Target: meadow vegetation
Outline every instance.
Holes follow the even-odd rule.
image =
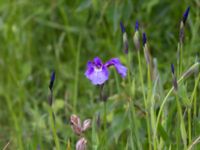
[[[0,107],[0,149],[39,150],[47,150],[51,149],[64,150],[75,149],[78,139],[87,144],[87,149],[102,150],[130,149],[141,150],[173,149],[182,150],[200,149],[200,92],[199,52],[200,48],[200,0],[186,1],[178,0],[174,1],[168,0],[151,0],[147,1],[141,0],[105,0],[101,1],[89,0],[79,0],[75,1],[65,0],[37,0],[33,1],[27,0],[0,0]],[[109,67],[109,79],[96,85],[85,76],[88,60],[92,61],[95,57],[99,57],[104,64],[112,58],[118,58],[120,62],[127,70],[122,72],[116,70],[118,66],[113,61],[105,67]],[[133,40],[136,35],[136,30],[139,44],[138,50]],[[187,20],[183,17],[189,8]],[[139,28],[134,26],[138,20]],[[77,122],[83,123],[76,128]],[[51,72],[55,70],[55,78]],[[127,54],[123,51],[128,49]]]

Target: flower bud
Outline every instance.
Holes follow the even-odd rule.
[[[137,30],[134,35],[133,37],[133,41],[136,49],[138,52],[140,50],[140,46],[139,35],[139,31]]]
[[[71,127],[76,134],[80,135],[82,132],[81,121],[79,117],[75,115],[71,115],[70,119]]]
[[[125,28],[122,22],[120,22],[121,32],[122,30],[123,42],[124,51],[127,55],[128,51],[128,47],[129,48],[127,34]]]
[[[127,55],[128,52],[128,48],[129,48],[128,42],[127,33],[125,31],[123,34],[123,39],[124,51]]]
[[[184,24],[185,24],[189,14],[190,8],[191,7],[187,7],[186,11],[184,13],[182,20]]]
[[[83,123],[82,131],[86,131],[91,125],[91,119],[86,119]]]
[[[177,79],[175,73],[174,65],[172,64],[171,65],[172,78],[174,80],[172,81],[175,92],[176,91],[178,90],[178,86]]]
[[[86,150],[86,147],[87,141],[83,136],[81,139],[80,138],[76,144],[76,150]]]

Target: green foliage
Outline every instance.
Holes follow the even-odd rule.
[[[108,1],[84,0],[71,1],[61,0],[20,0],[16,1],[10,0],[0,0],[0,7],[0,74],[0,148],[15,149],[47,149],[75,149],[75,145],[78,139],[70,127],[70,115],[75,113],[82,119],[92,118],[92,126],[86,133],[88,149],[107,149],[111,150],[120,149],[187,149],[194,148],[199,149],[198,138],[200,134],[199,107],[199,71],[183,80],[181,75],[195,63],[195,58],[200,48],[200,0],[189,1],[153,0],[149,1],[125,0]],[[92,60],[96,56],[101,57],[104,62],[113,57],[118,57],[130,70],[129,79],[121,79],[112,68],[109,81],[105,84],[104,93],[107,97],[106,108],[106,118],[104,118],[105,109],[104,104],[99,98],[99,87],[94,86],[85,78],[84,73],[88,59]],[[132,39],[134,32],[134,24],[137,19],[140,25],[140,38],[142,31],[146,32],[150,51],[153,57],[157,58],[159,77],[155,80],[150,80],[142,49],[140,53],[140,68],[138,58]],[[183,57],[182,66],[183,71],[176,77],[180,80],[178,91],[173,91],[170,67],[171,63],[177,64],[177,44],[179,40],[179,26],[182,15],[188,5],[191,9],[185,28],[185,36],[182,53]],[[129,58],[123,53],[122,36],[119,24],[121,20],[125,25],[129,41]],[[53,69],[56,73],[53,97],[53,107],[48,107],[48,97],[50,93],[48,87],[50,74]],[[100,113],[100,128],[96,123]]]

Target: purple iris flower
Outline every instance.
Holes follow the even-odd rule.
[[[96,57],[92,60],[94,61],[88,61],[87,65],[87,69],[85,73],[85,75],[90,81],[91,79],[92,84],[97,85],[101,85],[107,81],[109,77],[109,72],[108,68],[111,66],[114,66],[117,71],[121,76],[122,78],[126,77],[127,72],[127,68],[121,64],[120,60],[117,58],[113,58],[108,61],[104,64],[103,64],[102,60],[98,57]]]

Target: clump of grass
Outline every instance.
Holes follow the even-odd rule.
[[[128,1],[124,2],[113,2],[109,1],[102,3],[95,1],[87,1],[65,2],[61,0],[52,0],[48,2],[32,3],[23,0],[3,3],[0,7],[1,16],[0,23],[2,47],[0,62],[1,79],[0,90],[0,98],[2,99],[0,107],[0,148],[7,149],[86,149],[86,144],[88,149],[198,149],[200,127],[198,122],[199,114],[199,102],[198,104],[200,74],[198,70],[199,66],[199,60],[194,61],[194,52],[200,48],[198,40],[199,20],[198,1],[192,2],[197,4],[187,8],[182,18],[177,10],[186,6],[185,2],[174,2],[170,7],[166,6],[167,0],[163,2],[150,1],[144,3]],[[109,81],[107,75],[103,80],[99,80],[88,75],[89,80],[98,85],[93,85],[85,78],[84,74],[86,61],[98,55],[103,61],[113,57],[119,59],[113,59],[102,65],[109,70]],[[79,114],[81,119],[88,115],[91,119],[92,129],[83,134],[83,126],[74,121],[70,121],[70,117],[74,113]],[[50,91],[49,98],[47,93],[49,72],[54,67],[56,72],[56,83],[54,83],[55,73],[52,74],[49,86]],[[178,39],[173,35],[179,31],[175,28],[177,17],[181,19]],[[176,41],[178,41],[177,58],[177,66],[174,60]],[[129,38],[133,32],[132,26],[135,26],[132,42]],[[138,18],[140,22],[133,23],[133,18]],[[170,74],[170,63],[175,64],[171,66],[172,78]],[[103,66],[97,64],[96,71]],[[168,14],[169,10],[173,12],[173,17]],[[127,77],[125,72],[123,67],[127,68]],[[126,26],[120,23],[121,18]],[[114,66],[117,72],[109,66]],[[121,24],[122,34],[119,32]],[[73,130],[70,129],[70,122],[72,126]],[[87,119],[84,125],[88,125]],[[143,41],[143,52],[141,46]],[[73,133],[78,132],[78,136]]]

